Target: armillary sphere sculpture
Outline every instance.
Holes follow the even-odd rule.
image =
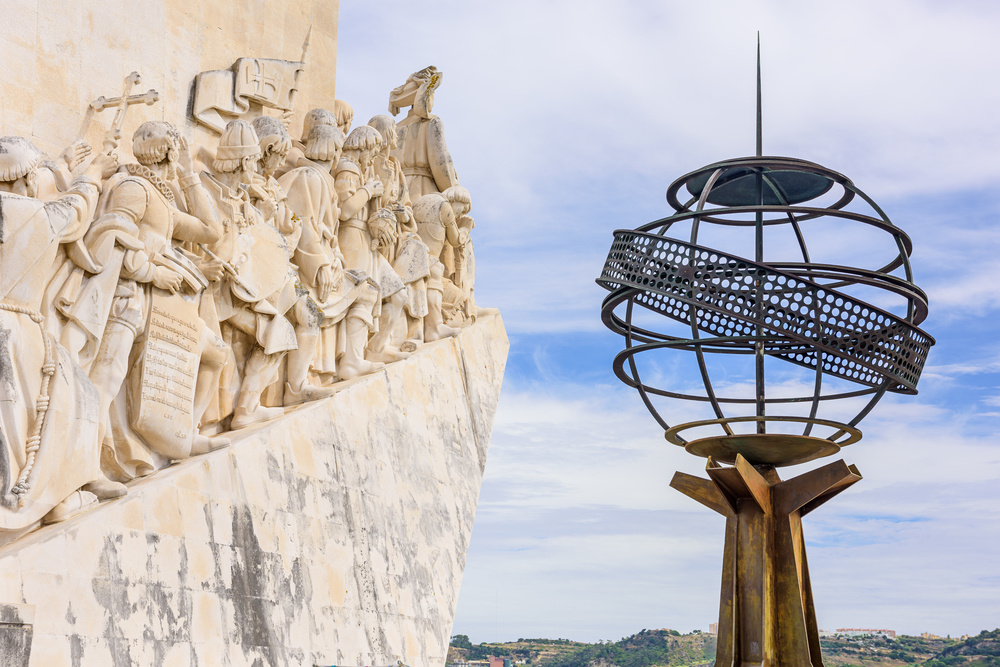
[[[670,485],[727,518],[716,666],[778,665],[820,667],[822,661],[800,518],[862,478],[856,467],[840,460],[782,482],[775,469],[832,455],[862,438],[857,426],[886,392],[913,394],[933,338],[917,327],[927,315],[927,296],[913,283],[910,265],[911,241],[872,200],[843,175],[806,160],[761,155],[759,53],[757,156],[717,162],[680,177],[666,191],[674,214],[632,230],[618,230],[598,283],[610,291],[601,310],[605,325],[625,338],[626,348],[614,358],[614,372],[625,384],[635,387],[670,442],[706,459],[709,480],[677,472]],[[853,232],[866,227],[856,254],[873,254],[872,230],[882,235],[890,252],[870,269],[822,262],[812,258],[831,246],[850,247]],[[691,354],[702,379],[702,390],[657,388],[653,382],[675,372],[676,352]],[[671,426],[656,402],[663,399],[691,399],[705,406],[708,418]],[[722,249],[742,243],[753,252],[752,258]],[[806,240],[818,229],[818,242],[811,245]],[[765,361],[773,386],[765,384]],[[845,417],[845,403],[858,409]],[[745,374],[732,370],[745,361]],[[790,370],[808,376],[790,379]],[[701,243],[712,235],[714,248]]]

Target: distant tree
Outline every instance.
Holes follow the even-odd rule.
[[[451,637],[450,645],[456,648],[468,649],[472,649],[473,646],[468,636],[463,634],[458,634]]]

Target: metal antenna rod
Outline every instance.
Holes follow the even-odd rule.
[[[759,322],[764,322],[763,283],[758,277],[755,283],[757,317],[755,353],[755,399],[757,417],[765,417],[764,343],[763,338],[763,328]],[[763,262],[764,241],[763,236],[763,214],[760,208],[763,204],[763,180],[761,170],[756,171],[756,203],[758,208],[755,218],[755,261]],[[756,139],[756,157],[762,157],[762,115],[761,90],[760,34],[758,30],[757,54]],[[763,433],[767,430],[765,422],[761,420],[756,423],[758,433]]]
[[[759,30],[757,34],[758,39],[757,46],[757,79],[756,100],[757,104],[756,113],[756,154],[758,157],[762,156],[762,124],[761,81],[760,38]]]

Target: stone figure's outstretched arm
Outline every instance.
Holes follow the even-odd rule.
[[[46,211],[54,230],[58,231],[61,243],[72,243],[82,238],[93,220],[98,198],[101,192],[103,180],[107,179],[117,169],[117,159],[114,155],[100,154],[95,158],[84,172],[72,182],[71,187],[59,198],[45,204]]]

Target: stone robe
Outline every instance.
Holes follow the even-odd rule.
[[[298,269],[300,280],[322,312],[323,317],[315,358],[311,367],[318,373],[335,374],[338,351],[338,329],[335,325],[341,321],[357,297],[357,286],[343,275],[344,259],[338,243],[339,211],[333,177],[326,170],[303,158],[299,162],[300,166],[288,172],[278,180],[286,194],[288,205],[300,221],[292,260]],[[328,265],[333,270],[338,287],[322,300],[319,293],[317,276],[320,270]]]
[[[99,413],[97,393],[91,382],[44,326],[39,308],[61,243],[79,239],[89,224],[98,195],[98,188],[88,180],[78,179],[70,190],[56,201],[44,203],[36,199],[0,192],[0,438],[0,531],[14,531],[28,528],[78,488],[100,477],[100,452],[97,434]],[[42,419],[38,401],[43,383],[43,367],[49,365],[53,372],[48,382],[48,407]],[[32,461],[25,448],[29,439],[38,426],[39,444]],[[23,494],[14,494],[13,487],[31,461]]]

